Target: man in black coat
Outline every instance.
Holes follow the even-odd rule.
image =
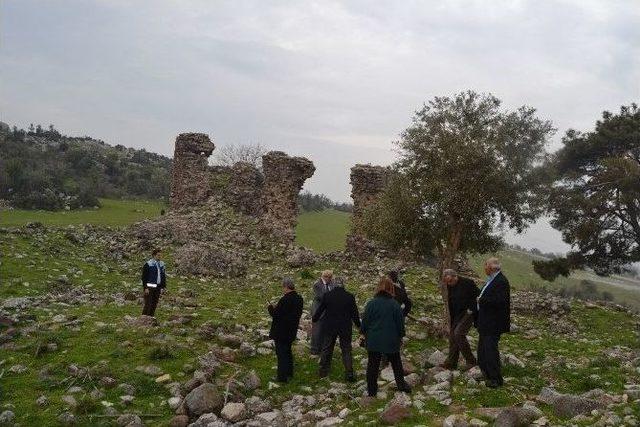
[[[466,361],[465,369],[468,369],[478,364],[467,339],[467,334],[473,325],[477,310],[477,303],[476,299],[479,295],[479,291],[474,281],[468,278],[458,276],[456,271],[451,269],[444,269],[442,282],[448,287],[448,308],[450,317],[449,348],[449,354],[447,359],[443,366],[447,369],[457,369],[459,358],[461,352]]]
[[[321,352],[319,372],[320,379],[326,377],[329,372],[336,340],[339,338],[343,364],[345,369],[345,379],[349,382],[355,382],[352,358],[352,322],[359,329],[361,325],[360,318],[354,295],[344,289],[344,283],[337,279],[332,290],[324,294],[318,308],[312,318],[312,322],[317,322],[324,314],[323,335],[323,342]]]
[[[387,275],[391,280],[395,287],[395,300],[399,303],[402,308],[403,312],[403,316],[406,317],[410,313],[412,306],[412,302],[407,293],[405,284],[402,279],[400,279],[398,270],[391,270]]]
[[[163,261],[161,261],[161,249],[154,249],[152,253],[152,258],[144,264],[141,277],[143,288],[143,295],[144,305],[142,315],[154,316],[155,312],[161,293],[164,293],[166,288],[166,278],[165,265]]]
[[[295,291],[295,287],[292,279],[288,278],[284,278],[282,283],[283,287],[283,295],[275,306],[269,304],[268,309],[269,313],[273,319],[270,330],[270,337],[274,340],[277,359],[277,382],[286,382],[293,377],[293,356],[291,348],[296,338],[300,319],[302,314],[303,306],[303,298]]]
[[[488,387],[495,388],[503,385],[503,379],[501,373],[500,355],[498,346],[501,334],[510,331],[510,285],[506,277],[501,271],[499,260],[495,258],[490,258],[485,262],[484,269],[488,278],[477,299],[477,306],[478,312],[476,324],[479,333],[478,350],[478,363],[485,377],[485,382]]]

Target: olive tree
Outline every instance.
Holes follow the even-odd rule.
[[[437,256],[440,271],[454,266],[454,260],[459,253],[496,251],[502,243],[499,229],[509,228],[521,232],[542,213],[542,205],[538,191],[542,188],[543,174],[541,168],[546,155],[545,146],[554,131],[551,123],[537,117],[535,109],[523,106],[511,111],[501,108],[501,101],[492,95],[466,91],[451,97],[436,97],[416,112],[411,125],[401,135],[400,140],[396,142],[399,158],[393,167],[394,173],[378,202],[370,206],[364,216],[365,231],[370,237],[396,249],[405,248],[420,254]],[[447,286],[441,286],[442,297],[447,300]]]

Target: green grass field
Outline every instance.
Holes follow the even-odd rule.
[[[300,245],[307,247],[317,252],[325,253],[344,249],[346,236],[349,230],[351,218],[351,214],[344,212],[332,210],[326,210],[319,212],[305,212],[300,215],[298,225],[296,229],[296,242]]]
[[[69,211],[59,211],[55,212],[36,210],[25,210],[17,209],[0,211],[0,226],[6,227],[23,225],[29,222],[40,222],[48,226],[61,226],[83,224],[114,226],[124,226],[151,217],[159,216],[161,211],[166,205],[160,201],[146,201],[99,199],[102,206],[98,209],[88,209]]]

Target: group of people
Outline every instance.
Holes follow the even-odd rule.
[[[361,343],[367,350],[368,358],[366,374],[368,396],[376,396],[378,389],[378,378],[381,366],[391,365],[398,390],[408,392],[412,390],[405,380],[400,352],[405,331],[405,319],[412,310],[412,302],[397,271],[391,271],[379,280],[373,298],[367,302],[361,317],[354,295],[345,289],[344,280],[333,277],[333,271],[325,270],[313,286],[313,301],[311,307],[312,326],[310,340],[310,353],[319,356],[319,375],[322,379],[329,374],[335,343],[339,342],[347,382],[355,382],[352,353],[352,332],[354,324],[362,336]],[[449,316],[449,350],[447,359],[442,366],[447,369],[456,369],[461,354],[466,362],[463,370],[478,365],[484,376],[486,385],[493,388],[503,386],[499,349],[500,336],[510,330],[510,286],[497,258],[488,258],[483,266],[488,279],[480,289],[473,280],[458,275],[454,269],[444,269],[442,276],[442,286],[446,286],[448,298],[447,309]],[[275,305],[269,304],[268,311],[272,318],[270,336],[274,341],[277,360],[277,381],[288,382],[294,375],[294,364],[292,346],[297,337],[304,304],[303,298],[297,293],[292,278],[284,278],[282,282],[283,295]],[[166,288],[165,266],[161,259],[161,251],[157,249],[152,252],[152,258],[144,264],[142,272],[144,295],[143,315],[153,316],[160,297]],[[467,338],[468,332],[475,324],[479,337],[476,356],[473,352]]]
[[[319,356],[319,377],[326,377],[330,369],[335,343],[339,341],[345,373],[345,380],[351,382],[355,381],[352,356],[352,329],[354,324],[362,335],[368,355],[366,375],[368,396],[376,396],[378,387],[377,382],[381,365],[391,364],[398,390],[410,392],[411,388],[405,381],[400,351],[405,331],[405,317],[411,312],[412,304],[405,286],[395,270],[380,279],[374,297],[367,302],[361,317],[353,294],[347,291],[343,279],[333,277],[333,273],[327,269],[313,286],[314,297],[311,308],[312,323],[310,353]],[[450,331],[448,359],[441,365],[447,369],[456,369],[461,354],[466,362],[464,370],[478,365],[484,375],[486,385],[493,388],[503,386],[499,349],[500,336],[510,330],[510,288],[508,280],[502,272],[497,258],[490,258],[483,264],[487,279],[480,290],[472,279],[459,276],[455,270],[447,269],[443,271],[442,282],[447,288]],[[268,309],[273,319],[270,337],[274,339],[278,361],[277,381],[286,382],[293,377],[293,359],[291,347],[296,338],[304,303],[302,298],[296,291],[292,280],[287,278],[283,280],[284,295],[276,305],[269,305]],[[479,333],[477,356],[473,352],[467,338],[468,331],[475,325]]]

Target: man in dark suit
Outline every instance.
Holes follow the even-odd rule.
[[[269,304],[268,309],[269,313],[273,319],[270,330],[270,337],[274,340],[277,359],[277,382],[286,382],[293,377],[293,356],[291,348],[296,338],[300,319],[302,314],[303,306],[303,298],[295,291],[295,287],[292,279],[288,278],[284,278],[282,283],[283,289],[283,295],[275,306]]]
[[[401,278],[400,280],[399,271],[397,270],[391,270],[387,275],[391,280],[395,287],[395,300],[401,305],[403,312],[403,316],[406,317],[410,313],[412,306],[412,302],[407,293],[405,284]]]
[[[478,350],[478,363],[485,377],[485,382],[488,387],[495,388],[503,385],[503,379],[501,373],[500,355],[498,346],[501,334],[510,331],[510,285],[506,277],[501,271],[499,260],[495,258],[488,258],[483,267],[488,278],[477,299],[478,314],[476,324],[479,333]]]
[[[344,289],[344,283],[340,280],[335,280],[333,289],[324,295],[318,308],[312,318],[312,322],[316,322],[325,314],[323,329],[323,342],[321,353],[319,372],[320,379],[326,377],[329,372],[336,340],[339,338],[343,364],[345,369],[345,379],[349,382],[355,382],[352,358],[352,321],[359,329],[361,325],[360,318],[354,295]]]
[[[333,272],[330,270],[326,270],[321,273],[321,278],[316,281],[313,286],[313,291],[314,295],[311,308],[311,315],[314,316],[321,303],[324,294],[332,290],[334,286],[333,279]],[[316,322],[312,323],[310,346],[310,353],[313,355],[319,355],[321,351],[324,338],[323,334],[324,320],[325,315],[322,315]]]
[[[448,288],[448,306],[450,318],[449,349],[449,354],[447,359],[443,366],[447,369],[457,369],[459,358],[461,352],[466,361],[466,365],[463,369],[468,369],[478,364],[467,339],[467,334],[473,324],[477,311],[477,303],[476,299],[479,295],[479,291],[474,281],[468,278],[458,276],[457,271],[450,269],[444,269],[442,281]]]
[[[162,253],[160,249],[154,249],[152,253],[152,258],[144,264],[141,277],[143,288],[143,295],[144,305],[142,315],[154,316],[155,312],[161,293],[164,293],[166,288],[166,280],[165,265],[161,258]]]

